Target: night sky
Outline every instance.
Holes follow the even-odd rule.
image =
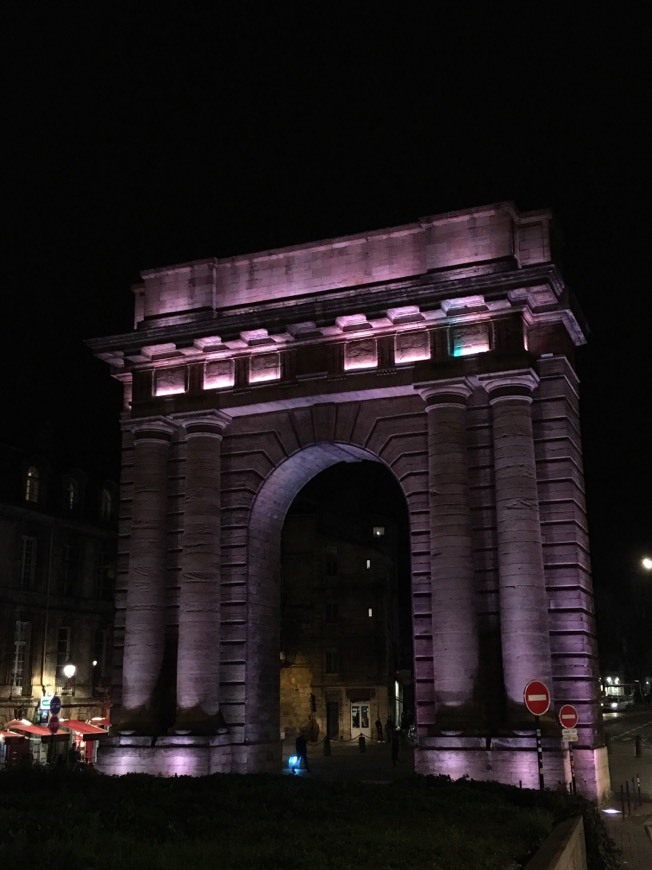
[[[589,344],[579,352],[589,516],[595,581],[618,588],[652,544],[650,444],[652,292],[644,264],[649,245],[649,57],[642,3],[627,7],[627,18],[613,6],[603,20],[593,7],[590,20],[562,5],[506,6],[511,10],[529,9],[527,19],[494,12],[501,4],[456,4],[457,12],[423,14],[424,4],[403,4],[383,12],[376,3],[309,4],[280,2],[91,4],[24,2],[4,4],[4,168],[3,341],[11,378],[5,393],[4,438],[26,440],[42,430],[53,433],[60,450],[117,463],[119,389],[82,343],[85,338],[129,331],[132,317],[131,287],[142,269],[212,256],[225,256],[391,226],[450,210],[512,199],[520,209],[552,207],[564,242],[562,267],[590,326]]]

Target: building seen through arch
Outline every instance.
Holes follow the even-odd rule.
[[[404,518],[406,508],[399,489],[375,462],[337,465],[315,477],[294,501],[283,527],[281,565],[281,730],[287,737],[302,731],[314,740],[330,739],[355,740],[361,736],[377,739],[375,721],[400,723],[410,717],[413,709],[412,646],[408,544]]]
[[[326,572],[330,533],[317,521],[300,531],[290,508],[307,483],[331,466],[375,463],[395,480],[405,504],[412,661],[410,670],[417,741],[414,755],[417,772],[538,784],[533,717],[525,706],[524,689],[532,679],[545,683],[551,706],[539,719],[547,782],[570,782],[568,754],[556,715],[562,704],[574,704],[580,716],[574,753],[577,788],[595,798],[608,793],[609,779],[599,700],[599,678],[585,501],[575,349],[585,342],[584,324],[555,260],[549,211],[520,212],[511,202],[427,217],[406,225],[286,248],[149,270],[135,289],[134,330],[89,342],[124,387],[122,475],[114,656],[115,736],[104,743],[100,763],[107,772],[145,771],[167,775],[281,770],[283,720],[296,729],[306,710],[286,702],[293,640],[288,633],[288,607],[297,607],[300,626],[321,594],[321,664],[307,661],[298,689],[320,717],[320,728],[352,729],[351,706],[381,697],[386,685],[361,658],[366,680],[344,680],[325,617],[341,605]],[[324,560],[314,596],[285,601],[283,569],[293,528],[295,536],[313,534]],[[363,623],[366,582],[354,570],[343,603]],[[354,562],[366,551],[363,540],[342,548]],[[391,582],[379,598],[381,608],[391,601]],[[384,619],[386,643],[396,624]]]

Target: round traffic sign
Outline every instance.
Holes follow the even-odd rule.
[[[49,729],[52,734],[56,734],[58,731],[60,726],[60,722],[59,717],[55,715],[51,715],[47,725]]]
[[[578,723],[579,719],[577,711],[573,705],[565,704],[561,708],[559,712],[559,721],[563,728],[575,728]]]
[[[50,699],[50,704],[49,706],[50,712],[56,716],[60,712],[61,708],[61,700],[59,696],[55,695]]]
[[[546,685],[540,681],[536,680],[532,680],[526,686],[524,692],[524,701],[527,708],[530,713],[535,716],[540,716],[545,714],[548,710],[550,706],[550,694]]]

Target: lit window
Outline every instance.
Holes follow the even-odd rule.
[[[373,536],[376,537],[383,537],[385,533],[385,528],[381,526],[375,526],[373,529]]]
[[[371,608],[368,608],[368,617],[371,618],[373,617],[373,608],[369,607]]]
[[[369,569],[371,568],[371,561],[372,560],[368,559],[366,561],[366,568]]]
[[[25,500],[32,503],[38,503],[39,499],[40,481],[40,473],[38,468],[34,466],[30,466],[27,470],[25,484]]]

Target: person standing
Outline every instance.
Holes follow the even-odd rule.
[[[383,728],[382,723],[379,716],[375,722],[375,725],[377,737],[378,742],[383,742]]]
[[[394,730],[394,723],[391,717],[388,716],[385,726],[387,742],[391,742],[392,737]]]

